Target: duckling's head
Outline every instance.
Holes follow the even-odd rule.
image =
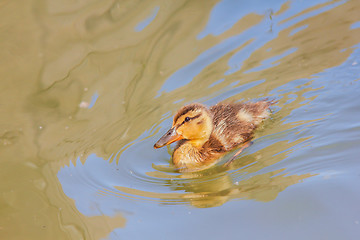
[[[155,143],[154,148],[159,148],[179,140],[184,139],[189,141],[193,146],[197,147],[201,147],[209,138],[213,129],[213,124],[212,115],[206,106],[202,104],[196,103],[192,103],[194,104],[187,105],[181,108],[174,117],[172,126],[170,130],[164,135]]]

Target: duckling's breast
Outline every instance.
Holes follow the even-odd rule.
[[[190,169],[197,168],[200,164],[201,166],[201,155],[199,151],[189,143],[184,142],[180,144],[179,144],[174,151],[172,158],[173,163],[177,169]]]
[[[205,144],[202,148],[198,149],[190,143],[186,141],[181,141],[174,151],[172,158],[173,163],[176,168],[183,172],[188,171],[193,171],[203,169],[209,167],[215,163],[217,158],[219,158],[224,151],[218,151],[218,149],[210,148],[209,144],[205,143]]]

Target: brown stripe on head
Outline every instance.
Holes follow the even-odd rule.
[[[173,122],[173,124],[182,116],[192,111],[202,110],[205,111],[210,114],[210,112],[206,106],[202,104],[198,103],[194,103],[192,104],[191,104],[184,106],[181,108],[180,109],[174,117]]]

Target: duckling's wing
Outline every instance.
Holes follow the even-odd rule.
[[[211,107],[210,110],[213,115],[214,130],[213,128],[213,137],[217,139],[223,146],[227,151],[232,149],[242,143],[252,138],[253,132],[256,127],[260,124],[262,120],[268,117],[269,115],[268,109],[271,104],[266,101],[262,101],[254,103],[252,102],[244,103],[237,103],[225,104],[221,103]]]

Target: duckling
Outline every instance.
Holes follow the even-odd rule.
[[[219,103],[209,108],[201,103],[195,103],[184,106],[177,112],[173,119],[172,127],[155,143],[154,148],[159,148],[172,143],[178,141],[172,156],[172,161],[175,167],[181,172],[191,172],[201,170],[211,166],[222,156],[226,153],[238,147],[243,146],[236,156],[250,143],[253,136],[253,132],[264,119],[268,118],[270,114],[269,107],[277,102],[266,100],[257,102],[235,103]]]

